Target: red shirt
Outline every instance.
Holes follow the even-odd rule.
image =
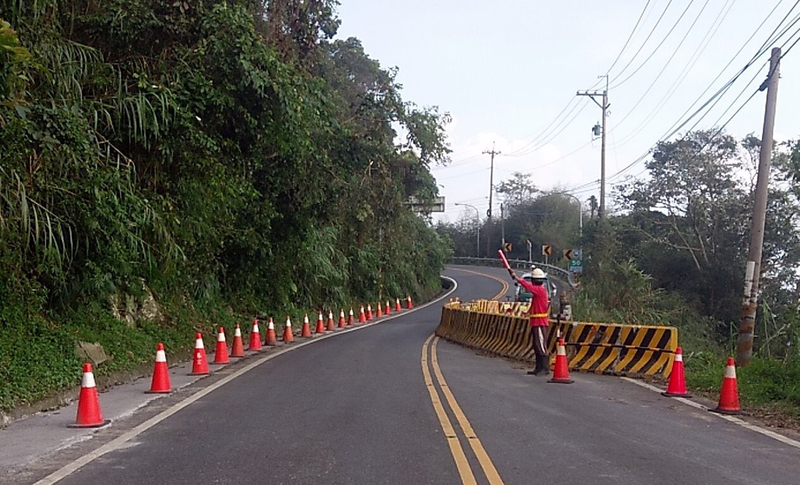
[[[531,326],[536,326],[549,327],[549,300],[547,292],[544,285],[535,285],[521,278],[516,281],[532,294],[531,303],[529,311]]]

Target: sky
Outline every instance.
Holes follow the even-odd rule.
[[[404,99],[422,106],[436,106],[453,117],[446,130],[452,151],[450,165],[431,167],[446,201],[446,213],[435,215],[434,220],[452,221],[475,216],[476,211],[454,203],[472,204],[484,215],[488,206],[490,156],[481,153],[494,148],[502,154],[495,157],[494,186],[518,172],[529,173],[538,189],[570,191],[584,202],[599,192],[600,140],[592,137],[592,127],[601,121],[601,109],[587,97],[576,97],[576,90],[604,89],[606,73],[610,82],[606,153],[607,203],[612,203],[613,186],[629,177],[647,177],[642,156],[745,67],[775,31],[788,30],[776,43],[785,52],[800,35],[800,0],[609,0],[605,1],[475,0],[341,0],[339,38],[358,37],[369,55],[386,68],[397,66]],[[739,139],[752,132],[761,137],[766,91],[745,102],[767,77],[769,54],[768,47],[715,103],[669,139],[677,139],[697,121],[696,129],[707,129],[727,123],[726,131]],[[776,141],[800,138],[800,46],[782,58],[775,129]],[[492,215],[498,216],[500,200],[495,193]]]

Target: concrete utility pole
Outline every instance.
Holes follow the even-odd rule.
[[[490,175],[489,202],[489,207],[487,211],[487,257],[493,257],[492,252],[491,240],[492,232],[492,208],[493,186],[493,163],[495,155],[498,155],[502,152],[495,151],[495,144],[493,141],[493,146],[491,151],[483,151],[482,154],[491,154]]]
[[[601,221],[605,219],[605,165],[606,143],[606,124],[607,110],[610,105],[608,101],[608,75],[604,75],[606,82],[605,88],[602,92],[596,91],[591,92],[587,91],[578,91],[576,96],[588,96],[602,109],[601,134],[601,166],[600,189],[600,203],[598,211],[598,215]],[[601,98],[602,103],[598,103],[597,98]]]
[[[743,301],[737,348],[737,364],[741,366],[747,365],[751,361],[754,338],[762,255],[770,167],[773,144],[773,135],[780,65],[781,49],[776,47],[772,49],[770,61],[770,70],[767,78],[759,90],[767,89],[767,95],[765,113],[761,143],[760,156],[751,228],[751,236],[746,267]]]

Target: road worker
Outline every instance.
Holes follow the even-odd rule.
[[[545,273],[539,268],[531,267],[531,283],[522,278],[518,278],[512,269],[508,269],[510,275],[513,280],[532,294],[529,311],[532,343],[536,359],[535,368],[527,373],[533,375],[549,375],[549,358],[547,348],[547,341],[549,322],[549,299],[547,290],[544,285],[546,278]]]

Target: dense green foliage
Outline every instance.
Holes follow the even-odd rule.
[[[163,338],[174,349],[189,346],[194,327],[210,327],[235,314],[292,314],[323,305],[337,307],[354,301],[409,293],[424,298],[439,290],[438,274],[449,249],[426,222],[403,205],[409,195],[430,199],[438,191],[428,167],[446,161],[449,151],[442,131],[448,117],[403,101],[394,74],[366,55],[358,39],[333,40],[338,25],[334,0],[160,2],[155,0],[87,0],[27,2],[23,0],[0,5],[0,265],[0,408],[8,408],[74,382],[79,372],[73,348],[75,340],[100,341],[113,358],[100,373],[151,358],[153,343]],[[156,316],[137,313],[151,292],[160,306]],[[125,323],[114,315],[131,306],[137,321]]]

